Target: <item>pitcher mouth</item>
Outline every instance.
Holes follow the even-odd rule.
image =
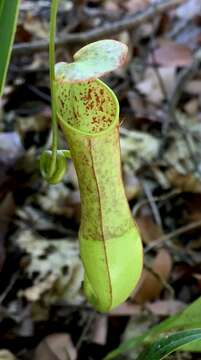
[[[90,81],[83,83],[78,83],[74,84],[60,81],[55,83],[57,103],[57,114],[60,122],[65,126],[76,132],[86,135],[97,136],[109,131],[112,128],[118,125],[119,119],[119,104],[117,98],[110,88],[100,80],[96,80]]]

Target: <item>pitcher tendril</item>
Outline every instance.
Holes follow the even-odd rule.
[[[52,176],[55,170],[56,166],[57,149],[58,143],[58,134],[56,114],[55,88],[54,86],[55,80],[55,73],[54,69],[55,63],[55,46],[56,26],[56,22],[58,7],[59,0],[52,0],[51,8],[50,21],[49,52],[49,58],[50,80],[51,99],[52,117],[52,160],[50,170],[50,177]]]
[[[51,102],[51,113],[52,135],[52,151],[44,151],[40,158],[40,167],[42,176],[51,184],[55,184],[59,182],[63,179],[67,167],[66,158],[70,158],[70,152],[66,150],[57,150],[58,146],[58,137],[57,114],[56,109],[55,86],[55,72],[54,68],[55,64],[55,47],[56,25],[56,21],[58,9],[59,0],[52,0],[51,6],[50,19],[49,47],[49,62],[50,80]]]

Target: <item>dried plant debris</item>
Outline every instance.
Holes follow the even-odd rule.
[[[167,171],[166,174],[168,179],[172,185],[184,191],[199,192],[201,191],[200,171],[201,171],[201,124],[196,121],[195,119],[187,117],[184,113],[179,112],[177,115],[181,129],[172,131],[169,133],[170,139],[169,145],[166,152],[164,154],[164,163],[167,167]]]
[[[75,239],[66,239],[48,240],[39,236],[30,230],[22,231],[14,235],[15,242],[23,252],[29,256],[29,263],[24,271],[28,278],[32,279],[33,283],[30,287],[19,291],[19,295],[24,297],[31,302],[35,302],[42,299],[49,305],[62,300],[68,303],[78,304],[82,302],[83,300],[81,293],[81,286],[83,278],[83,271],[79,255],[78,244]]]
[[[161,186],[166,188],[173,186],[184,191],[200,192],[201,188],[200,178],[201,160],[201,126],[194,118],[189,119],[184,113],[178,112],[176,114],[179,126],[168,132],[167,144],[164,146],[166,140],[161,139],[149,134],[141,132],[121,129],[121,144],[123,164],[125,169],[129,169],[135,172],[145,167],[155,166],[158,173],[158,180]],[[161,178],[159,175],[160,171],[160,167],[166,170],[161,173]]]
[[[67,210],[67,200],[70,193],[69,189],[62,183],[60,183],[52,186],[46,185],[46,186],[44,190],[44,194],[40,194],[40,192],[37,196],[37,201],[43,210],[53,214],[64,214]]]
[[[133,171],[137,171],[146,164],[151,164],[152,161],[157,158],[159,154],[160,144],[160,140],[153,136],[146,133],[135,131],[129,131],[125,129],[121,129],[121,141],[122,159],[124,166],[131,167]]]
[[[50,129],[51,119],[49,81],[48,50],[49,17],[51,0],[20,0],[20,13],[12,59],[4,94],[0,101],[0,163],[1,167],[0,186],[0,276],[0,343],[4,345],[0,351],[0,360],[79,359],[101,359],[124,340],[133,338],[168,316],[177,312],[200,295],[201,281],[200,255],[201,245],[201,66],[200,46],[201,38],[200,14],[201,0],[124,0],[75,0],[60,0],[57,21],[56,57],[58,62],[72,63],[74,54],[83,46],[97,40],[106,39],[122,41],[128,48],[128,62],[124,68],[106,76],[106,82],[115,92],[120,102],[120,126],[123,179],[127,198],[141,233],[145,250],[145,265],[142,281],[136,293],[120,307],[88,324],[88,320],[93,310],[86,305],[82,292],[83,271],[79,256],[77,233],[80,222],[81,207],[78,182],[72,161],[68,159],[68,169],[62,183],[51,187],[42,180],[39,172],[38,161],[41,151],[50,148],[51,133]],[[184,352],[169,357],[175,360],[198,360],[201,355]],[[133,350],[126,354],[126,358],[135,359],[139,354]],[[66,145],[61,136],[58,146],[62,150]]]
[[[69,335],[64,333],[60,333],[56,334],[53,334],[46,337],[38,346],[35,352],[34,359],[35,360],[42,360],[40,359],[47,360],[76,360],[77,356],[76,350],[73,344]]]
[[[18,133],[14,132],[9,132],[5,133],[0,133],[0,161],[1,165],[13,166],[19,158],[23,154],[24,150]]]
[[[159,104],[165,99],[166,93],[168,97],[172,92],[174,88],[176,71],[174,66],[169,66],[165,67],[162,67],[158,68],[158,75],[154,68],[148,66],[144,73],[142,81],[141,81],[136,85],[136,89],[143,95],[146,96],[147,100],[155,104]],[[164,88],[161,88],[160,78],[164,85]]]

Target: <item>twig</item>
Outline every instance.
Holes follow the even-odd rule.
[[[181,194],[182,192],[181,190],[175,189],[166,194],[159,196],[153,196],[152,199],[155,202],[161,202],[165,201],[170,198]],[[134,216],[135,217],[139,211],[141,207],[149,203],[150,203],[151,199],[150,202],[148,199],[144,199],[139,202],[133,207],[132,212]]]
[[[95,315],[96,315],[94,311],[88,316],[88,317],[87,321],[85,325],[78,341],[77,340],[76,348],[77,352],[80,348],[82,343],[85,338],[85,337],[91,326],[93,319],[94,321]]]
[[[47,94],[42,91],[36,87],[30,84],[27,85],[27,86],[33,94],[37,95],[39,98],[43,100],[49,104],[51,101],[51,97]]]
[[[171,239],[187,232],[195,229],[201,227],[201,221],[196,221],[184,226],[183,226],[168,234],[162,236],[158,239],[154,241],[149,245],[145,248],[145,254],[156,247],[159,247]]]
[[[144,186],[144,191],[147,197],[148,201],[149,204],[153,214],[153,216],[157,224],[162,228],[162,223],[159,211],[157,207],[153,197],[152,192],[147,184],[144,181],[143,188]]]
[[[192,64],[188,69],[188,71],[184,70],[183,76],[181,78],[177,83],[172,95],[168,96],[163,79],[159,71],[157,66],[154,68],[159,84],[162,93],[167,104],[167,113],[168,117],[166,122],[164,123],[163,130],[163,134],[166,135],[168,127],[172,124],[176,125],[183,135],[185,141],[191,158],[194,165],[194,170],[197,171],[198,167],[198,160],[195,152],[191,144],[190,134],[182,127],[177,116],[176,110],[176,106],[178,102],[184,87],[184,77],[186,82],[192,74],[194,74],[199,67],[201,60],[201,50],[199,49],[195,54],[194,60]],[[151,53],[154,63],[156,63],[153,48],[151,48]],[[153,34],[152,36],[152,44],[154,41]]]
[[[86,43],[117,34],[125,30],[130,30],[157,15],[158,15],[183,2],[183,0],[162,0],[157,4],[148,6],[144,11],[138,12],[135,14],[113,22],[114,23],[108,23],[94,29],[78,33],[67,34],[56,40],[56,46],[62,46],[66,44]],[[48,49],[48,42],[46,39],[41,41],[35,41],[31,43],[22,43],[14,45],[13,52],[15,54],[26,54],[38,51],[43,51]]]
[[[182,71],[179,76],[172,94],[168,101],[169,111],[169,115],[174,121],[177,125],[183,134],[189,151],[189,153],[193,161],[194,165],[194,170],[199,172],[199,166],[197,156],[191,144],[191,139],[192,135],[187,133],[186,131],[180,124],[178,119],[177,118],[176,109],[182,95],[182,93],[185,87],[185,84],[195,75],[199,68],[201,64],[201,50],[199,49],[194,55],[194,59],[191,65],[187,68]]]
[[[18,272],[16,273],[15,273],[11,279],[11,280],[4,292],[1,294],[0,299],[0,305],[2,305],[2,303],[5,299],[9,293],[11,289],[12,289],[18,278],[19,274]]]

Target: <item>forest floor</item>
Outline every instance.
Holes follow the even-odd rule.
[[[41,152],[50,146],[50,121],[51,117],[48,64],[48,40],[50,0],[22,0],[15,42],[5,92],[0,104],[0,269],[0,360],[76,360],[99,360],[122,342],[140,334],[155,324],[183,309],[201,295],[201,60],[201,0],[115,0],[61,0],[58,17],[57,60],[70,62],[74,53],[85,44],[100,39],[111,38],[127,43],[129,50],[128,64],[124,67],[103,79],[115,91],[120,103],[120,129],[123,177],[126,193],[132,213],[140,229],[144,246],[144,270],[140,285],[125,304],[107,314],[97,314],[86,301],[82,291],[83,270],[79,255],[78,234],[80,219],[80,199],[78,185],[73,164],[69,159],[68,170],[62,183],[52,186],[47,184],[41,177],[38,164]],[[169,358],[181,360],[201,359],[201,355],[184,352],[179,352]],[[136,353],[132,350],[118,358],[125,359],[136,359]],[[64,148],[65,144],[61,134],[59,147]]]

